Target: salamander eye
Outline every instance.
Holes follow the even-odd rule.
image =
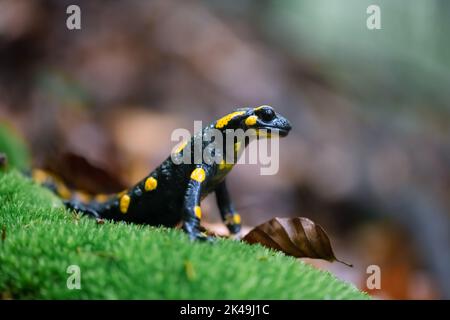
[[[275,118],[275,113],[272,109],[268,108],[265,108],[260,111],[260,116],[263,121],[267,122],[273,120],[274,116]]]

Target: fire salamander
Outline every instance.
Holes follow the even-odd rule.
[[[235,210],[231,201],[224,178],[232,168],[235,162],[229,164],[223,160],[219,163],[214,162],[209,164],[202,160],[198,165],[194,162],[175,164],[172,153],[163,163],[134,186],[118,194],[108,195],[89,196],[79,191],[73,191],[68,188],[60,181],[38,169],[32,171],[32,177],[39,183],[49,188],[64,200],[66,207],[97,219],[104,219],[157,226],[173,227],[181,223],[183,229],[191,239],[204,240],[213,240],[201,231],[200,222],[202,215],[200,203],[208,194],[214,191],[222,219],[228,228],[231,234],[238,234],[241,228],[241,217]],[[203,129],[200,134],[204,135],[214,128],[222,134],[224,145],[226,145],[225,129],[255,129],[256,136],[270,137],[272,132],[277,132],[280,137],[286,136],[292,127],[286,118],[276,113],[271,106],[261,106],[256,108],[242,108],[223,117]],[[186,148],[188,143],[183,143],[174,149],[173,153],[177,153],[182,156],[184,152],[190,152],[193,160],[195,135],[189,141],[191,148]],[[237,142],[234,136],[234,156],[235,160],[249,143],[249,139],[245,139],[244,144]],[[201,145],[203,150],[209,143],[203,141]],[[223,148],[223,159],[226,159],[226,148]]]

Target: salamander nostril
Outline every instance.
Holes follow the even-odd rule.
[[[285,130],[289,131],[293,128],[292,127],[289,121],[286,120],[285,126]]]

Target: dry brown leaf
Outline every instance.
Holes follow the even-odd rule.
[[[269,248],[284,252],[285,254],[299,258],[308,258],[323,259],[331,262],[336,261],[340,262],[348,266],[352,267],[352,265],[337,259],[332,249],[330,241],[328,236],[321,226],[316,224],[309,219],[303,217],[289,218],[280,218],[276,217],[252,229],[242,240],[251,244],[258,243]]]
[[[83,155],[68,151],[56,155],[52,160],[45,168],[51,172],[62,178],[63,181],[70,183],[70,186],[93,194],[98,193],[111,193],[120,191],[126,188],[126,185],[115,172],[113,168],[108,167],[103,163],[95,163]]]

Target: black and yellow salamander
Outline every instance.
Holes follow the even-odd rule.
[[[230,164],[222,160],[219,164],[215,161],[209,164],[205,161],[175,164],[172,154],[163,163],[134,186],[118,194],[104,196],[88,197],[82,193],[70,190],[60,181],[54,179],[37,169],[32,171],[32,177],[38,182],[52,190],[63,199],[65,204],[68,208],[98,219],[104,219],[157,226],[173,227],[181,223],[183,229],[192,239],[205,240],[212,240],[205,233],[201,232],[200,223],[202,216],[200,203],[210,192],[215,192],[219,209],[222,219],[232,234],[238,233],[241,228],[241,218],[234,208],[229,195],[225,181],[225,177],[233,167],[234,162]],[[271,133],[276,133],[280,136],[286,136],[291,128],[289,121],[277,113],[269,106],[262,106],[255,108],[242,108],[223,117],[203,129],[201,134],[206,135],[210,129],[217,129],[222,135],[225,146],[227,136],[224,132],[228,129],[255,129],[255,136],[271,138]],[[184,152],[190,152],[194,156],[196,134],[190,140],[190,148],[186,148],[187,143],[183,143],[173,151],[182,156]],[[236,160],[250,141],[246,138],[243,144],[236,141],[233,137],[233,156]],[[208,142],[201,142],[202,149],[206,148]],[[226,159],[226,147],[223,153],[223,159]]]

